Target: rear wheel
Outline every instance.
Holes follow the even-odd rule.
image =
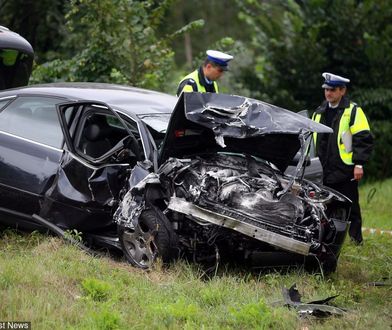
[[[168,220],[157,215],[155,211],[151,210],[145,210],[139,217],[138,223],[134,229],[122,227],[118,228],[119,237],[123,252],[128,262],[130,262],[133,266],[145,269],[150,268],[153,264],[157,257],[161,257],[164,263],[170,262],[174,255],[172,252],[176,244],[175,235]]]

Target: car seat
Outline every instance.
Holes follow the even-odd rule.
[[[96,158],[101,156],[111,149],[112,146],[107,136],[107,129],[103,127],[96,122],[94,123],[90,123],[84,128],[83,133],[82,152],[91,157]]]

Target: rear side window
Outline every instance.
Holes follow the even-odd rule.
[[[63,136],[55,105],[61,102],[61,100],[53,98],[35,97],[19,97],[0,112],[0,130],[9,133],[37,142],[54,147],[61,148],[63,141]]]

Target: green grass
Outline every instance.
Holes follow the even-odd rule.
[[[166,269],[158,264],[153,271],[146,272],[132,267],[127,264],[108,257],[94,258],[73,246],[63,243],[60,239],[39,234],[18,234],[11,231],[2,231],[0,237],[0,321],[31,321],[33,329],[251,329],[386,329],[392,326],[392,286],[375,287],[368,284],[377,281],[392,282],[392,237],[385,235],[365,234],[365,244],[359,247],[347,242],[344,246],[337,271],[326,279],[319,274],[309,274],[299,270],[264,273],[254,273],[244,270],[220,268],[217,276],[207,281],[197,266],[181,261]],[[294,311],[281,306],[283,286],[287,288],[296,283],[304,302],[339,294],[334,302],[338,307],[347,308],[347,313],[341,317],[334,317],[323,320],[300,319]],[[382,198],[378,199],[379,207],[373,206],[375,199],[380,197],[376,194],[372,202],[362,207],[374,211],[374,227],[380,227],[384,218],[378,208],[388,203]],[[387,194],[381,193],[391,188],[392,180],[380,185],[379,195],[388,198]],[[364,186],[361,190],[362,195],[370,187]]]
[[[386,230],[392,230],[392,178],[381,182],[370,183],[360,186],[360,202],[362,213],[364,227],[374,228],[378,228]]]

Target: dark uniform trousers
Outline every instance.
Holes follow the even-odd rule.
[[[361,228],[362,221],[359,202],[358,182],[353,179],[354,173],[354,164],[361,165],[365,164],[369,159],[373,146],[373,139],[367,119],[362,109],[343,95],[337,108],[330,108],[328,102],[324,101],[322,105],[317,109],[313,115],[313,120],[330,127],[334,130],[332,134],[326,134],[314,135],[317,153],[321,161],[324,173],[323,178],[323,184],[334,189],[346,196],[352,201],[349,233],[352,240],[357,243],[361,243],[363,239],[362,237]],[[342,144],[343,134],[349,130],[352,135],[352,152],[351,156],[346,150],[346,146]]]
[[[349,181],[332,184],[327,184],[325,185],[334,189],[348,197],[352,202],[351,212],[350,217],[351,222],[349,230],[349,234],[352,239],[357,243],[361,243],[363,239],[361,229],[362,221],[360,207],[359,203],[358,182],[355,180]]]

